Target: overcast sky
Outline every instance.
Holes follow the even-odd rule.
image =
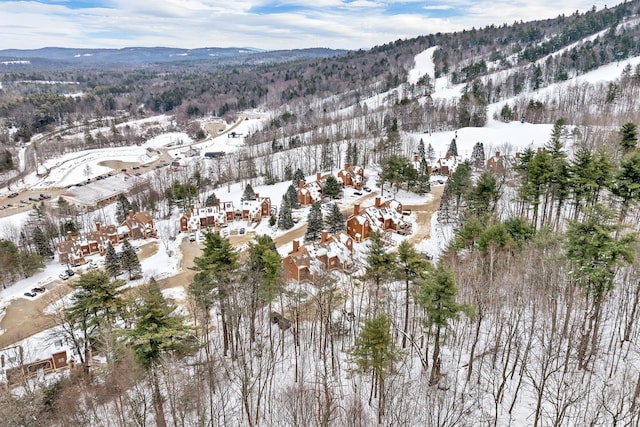
[[[86,48],[117,48],[133,46],[160,46],[186,48],[209,47],[251,47],[269,50],[320,47],[351,49],[368,48],[395,40],[440,32],[458,31],[467,28],[555,17],[562,13],[584,12],[595,5],[599,11],[607,1],[553,0],[524,1],[518,0],[435,0],[425,1],[403,0],[109,0],[49,0],[13,1],[0,0],[0,48],[30,49],[50,46]]]

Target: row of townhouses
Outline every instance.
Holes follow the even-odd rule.
[[[114,246],[126,239],[144,239],[156,237],[157,233],[151,213],[147,211],[134,213],[130,210],[127,218],[119,227],[113,224],[109,225],[103,225],[96,222],[95,230],[75,235],[70,232],[67,233],[66,239],[56,244],[56,249],[58,253],[60,263],[72,266],[82,265],[86,263],[86,257],[95,254],[103,255],[108,246],[109,242]]]

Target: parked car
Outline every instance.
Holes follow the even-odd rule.
[[[192,242],[196,241],[196,234],[195,232],[191,232],[189,235],[189,241]]]
[[[370,187],[366,186],[362,188],[364,189],[363,190],[367,192],[371,192],[372,191]]]
[[[59,275],[59,277],[60,279],[65,280],[69,279],[69,275],[65,272],[64,272]]]
[[[31,289],[31,293],[43,293],[47,290],[43,287],[35,287]]]
[[[14,192],[8,195],[10,196],[7,197],[11,198],[14,198],[18,196],[18,193]]]
[[[241,235],[245,234],[246,230],[243,226],[241,229],[240,227],[239,234]]]
[[[25,296],[30,297],[32,298],[36,296],[36,294],[31,292],[25,292],[24,294]]]
[[[89,262],[87,266],[87,270],[93,270],[99,268],[97,267],[99,266],[92,261],[90,262]]]
[[[74,275],[75,273],[72,269],[68,268],[66,271],[66,274],[70,277]]]
[[[362,196],[363,194],[363,193],[359,191],[355,191],[353,194],[357,196]]]

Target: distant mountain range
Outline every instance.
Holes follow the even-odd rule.
[[[33,50],[13,49],[0,50],[0,71],[9,66],[56,66],[91,67],[105,65],[127,65],[131,66],[153,64],[163,64],[188,61],[207,62],[221,65],[274,63],[301,59],[333,57],[348,51],[323,48],[317,48],[290,50],[267,51],[251,48],[209,48],[187,49],[160,47],[130,47],[118,49],[90,49],[47,47]]]

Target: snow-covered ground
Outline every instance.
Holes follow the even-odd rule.
[[[140,146],[112,149],[83,151],[66,155],[44,164],[51,171],[45,181],[38,180],[35,175],[25,179],[26,184],[35,188],[64,187],[94,176],[106,173],[111,170],[98,164],[108,159],[124,162],[147,163],[157,159],[158,154],[151,154],[146,148],[166,148],[172,157],[182,157],[189,146],[201,149],[201,156],[208,151],[235,152],[243,147],[244,135],[262,126],[264,118],[257,114],[229,126],[240,136],[235,139],[223,134],[197,144],[184,133],[170,132],[154,137]],[[552,125],[514,122],[506,123],[492,120],[493,114],[503,103],[489,105],[489,122],[484,128],[463,128],[453,131],[405,134],[404,139],[415,151],[421,138],[426,146],[431,145],[438,157],[442,157],[454,137],[461,158],[468,158],[477,142],[483,142],[487,159],[497,150],[504,154],[513,154],[528,147],[535,148],[543,145],[549,140]],[[157,253],[142,261],[143,278],[126,286],[135,286],[152,277],[161,278],[178,274],[182,254],[179,249],[182,235],[175,240],[157,241]],[[43,271],[30,278],[22,280],[10,287],[0,291],[0,319],[4,308],[17,298],[27,298],[23,294],[36,286],[47,286],[57,279],[64,267],[56,260],[48,262]],[[547,91],[555,91],[580,82],[610,81],[618,77],[627,63],[634,66],[640,62],[639,57],[630,59],[620,64],[611,64],[581,76],[571,82],[559,83],[540,90],[535,96],[541,96]],[[449,231],[438,226],[437,215],[432,215],[430,239],[421,241],[416,248],[421,252],[437,254],[442,251],[451,235]],[[416,56],[414,69],[409,72],[409,83],[415,83],[424,75],[434,76],[433,53],[437,47],[433,47]],[[291,183],[287,181],[271,185],[255,185],[254,190],[262,196],[270,197],[273,206],[279,206],[283,195]],[[28,212],[0,219],[0,237],[14,234],[28,218]],[[451,99],[459,96],[462,85],[451,85],[445,76],[435,80],[435,90],[434,97]],[[248,234],[277,236],[283,233],[270,227],[266,220],[257,225],[237,222],[231,225],[231,229],[246,228]],[[244,189],[244,182],[215,189],[217,197],[221,200],[239,203]],[[32,348],[44,347],[51,334],[45,331],[22,343],[25,347]],[[401,192],[396,196],[405,204],[424,203],[428,198]],[[184,288],[172,288],[164,291],[165,296],[179,302],[185,301]],[[376,96],[363,101],[371,106],[385,105],[389,93]],[[344,201],[338,203],[343,207],[354,204],[355,198],[347,189]],[[366,170],[369,177],[368,185],[375,190],[376,170]],[[157,229],[170,228],[168,221],[178,221],[175,215],[170,219],[157,222]],[[286,255],[291,249],[290,243],[279,248],[280,255]],[[304,219],[308,212],[308,207],[293,214]],[[356,252],[362,255],[365,245],[357,245]],[[46,311],[51,312],[56,308],[50,305]],[[96,261],[102,261],[96,256]]]

